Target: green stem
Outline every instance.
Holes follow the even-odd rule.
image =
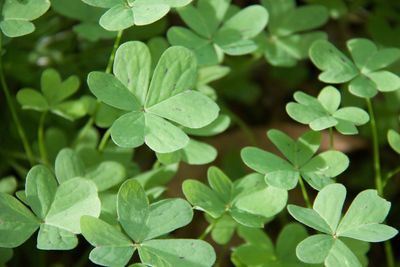
[[[380,162],[379,143],[378,133],[377,129],[375,116],[373,106],[371,101],[368,97],[366,100],[368,110],[370,117],[370,125],[372,137],[373,147],[373,163],[375,175],[375,185],[379,195],[384,198],[384,186],[382,180],[381,166]],[[395,266],[393,253],[392,246],[388,239],[385,243],[385,250],[387,265],[389,267],[393,267]]]
[[[39,151],[42,162],[46,164],[47,165],[49,164],[48,157],[47,149],[46,149],[44,137],[44,125],[47,113],[48,112],[43,112],[41,115],[39,122],[38,131],[38,143]]]
[[[312,208],[311,202],[306,188],[303,180],[301,176],[299,176],[299,182],[301,189],[304,200],[308,208]]]
[[[204,231],[198,238],[198,239],[203,240],[207,237],[208,234],[211,233],[211,232],[215,226],[216,222],[215,220],[214,222],[213,222],[210,224],[208,226]]]
[[[108,143],[111,133],[111,128],[109,128],[104,134],[99,144],[98,149],[99,152],[103,152]]]
[[[93,117],[90,117],[89,119],[76,137],[72,145],[74,147],[78,144],[79,140],[85,136],[87,132],[92,126],[94,122],[94,121]]]
[[[375,116],[371,100],[368,97],[366,100],[369,113],[370,117],[370,125],[372,137],[373,147],[373,163],[375,175],[375,185],[379,195],[383,197],[383,187],[381,171],[380,157],[379,148],[379,141],[376,123]]]
[[[384,189],[385,187],[386,186],[388,181],[396,175],[400,173],[400,166],[395,169],[391,171],[386,174],[385,179],[383,185]]]
[[[123,31],[119,31],[116,38],[114,42],[113,49],[109,58],[108,62],[105,73],[111,73],[112,68],[115,57],[116,52],[118,48],[122,37]]]
[[[0,32],[0,76],[1,84],[11,115],[15,125],[17,129],[18,134],[21,140],[26,154],[28,158],[30,164],[33,165],[35,161],[33,153],[25,133],[24,129],[21,124],[18,115],[14,106],[13,103],[9,89],[7,85],[5,77],[4,72],[2,57],[3,50],[2,47],[2,36]]]
[[[331,126],[329,129],[329,146],[330,150],[334,149],[334,134],[333,129]]]
[[[153,170],[157,169],[163,164],[157,159],[154,163],[152,167]]]

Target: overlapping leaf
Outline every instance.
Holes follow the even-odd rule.
[[[93,0],[81,0],[85,3],[96,7],[108,9],[101,17],[99,23],[105,29],[111,31],[120,31],[135,25],[139,26],[151,24],[161,19],[169,12],[171,8],[175,8],[184,6],[190,3],[193,0],[109,0],[105,1]]]
[[[349,82],[349,91],[354,95],[359,97],[368,98],[375,96],[378,92],[391,92],[400,89],[400,78],[394,73],[384,69],[388,66],[397,61],[400,57],[400,49],[394,48],[386,48],[378,49],[376,45],[370,40],[360,38],[347,41],[347,47],[353,59],[351,60],[328,41],[321,40],[314,43],[310,49],[310,57],[313,62],[319,69],[323,71],[318,78],[324,82],[337,84]]]
[[[166,199],[150,204],[142,187],[136,180],[130,179],[121,186],[118,195],[117,201],[118,221],[125,233],[97,218],[85,216],[81,220],[81,226],[84,237],[95,247],[91,252],[89,257],[92,262],[104,266],[116,265],[121,266],[126,266],[137,248],[140,259],[143,264],[152,266],[211,267],[215,260],[215,254],[213,248],[204,241],[188,239],[154,239],[186,225],[192,220],[193,214],[189,203],[181,199]]]
[[[308,95],[308,94],[301,92],[297,92],[294,94],[294,98],[298,103],[291,102],[287,104],[286,109],[287,112],[291,118],[301,123],[309,125],[312,130],[317,131],[335,127],[340,133],[349,135],[358,133],[356,126],[363,125],[369,121],[369,116],[367,112],[357,107],[349,107],[339,108],[341,100],[341,94],[337,89],[331,86],[328,86],[322,89],[317,98]]]
[[[32,33],[35,29],[34,23],[30,22],[42,16],[50,7],[50,0],[30,0],[22,1],[10,0],[6,0],[1,2],[2,8],[2,17],[0,23],[0,29],[6,36],[11,37],[17,37],[25,35]]]
[[[320,145],[320,133],[311,131],[304,134],[296,141],[291,138],[281,131],[275,130],[270,130],[267,135],[272,142],[288,160],[288,161],[274,154],[255,147],[246,147],[241,152],[242,159],[247,166],[256,171],[265,175],[265,180],[267,184],[288,190],[295,188],[300,177],[304,178],[313,188],[319,190],[328,184],[333,183],[332,179],[346,170],[349,164],[349,160],[346,155],[341,152],[332,150],[323,152],[314,156]]]
[[[257,174],[253,174],[245,177],[233,183],[222,171],[215,167],[211,167],[208,171],[208,179],[209,187],[198,181],[194,180],[186,180],[183,184],[183,191],[185,196],[194,207],[205,212],[214,218],[220,218],[225,214],[231,216],[237,223],[251,227],[262,227],[269,217],[273,217],[285,207],[287,199],[287,191],[271,186],[267,186],[263,181],[263,177]]]
[[[393,150],[400,154],[400,135],[399,133],[392,129],[391,128],[388,132],[387,137],[389,145],[391,146]]]
[[[62,81],[59,73],[53,69],[47,69],[42,73],[41,80],[41,92],[30,88],[24,88],[19,91],[17,95],[17,101],[21,104],[23,109],[28,109],[43,112],[50,112],[67,119],[72,120],[82,117],[87,114],[87,106],[86,106],[83,98],[76,100],[68,100],[68,98],[75,94],[79,87],[80,82],[77,76],[71,76],[64,81]]]
[[[340,184],[331,184],[322,189],[318,194],[314,202],[313,209],[304,208],[294,205],[288,205],[288,212],[297,220],[306,225],[325,234],[319,234],[309,237],[301,242],[296,249],[297,256],[304,262],[312,264],[324,263],[326,267],[341,266],[362,266],[361,262],[352,251],[352,247],[343,242],[343,238],[349,238],[367,242],[381,242],[389,239],[393,237],[397,234],[397,230],[383,223],[390,209],[390,202],[378,196],[376,190],[366,190],[358,194],[343,217],[342,216],[342,210],[346,194],[346,188]]]
[[[42,165],[37,165],[30,170],[26,179],[25,192],[23,197],[27,205],[32,209],[33,213],[23,204],[12,196],[6,194],[0,193],[0,204],[2,212],[0,215],[0,219],[3,223],[0,226],[0,232],[5,233],[0,236],[0,246],[8,248],[17,247],[23,243],[39,228],[37,243],[37,248],[45,250],[66,250],[73,249],[79,243],[76,234],[81,233],[80,224],[80,217],[84,215],[99,216],[100,212],[100,199],[98,198],[96,185],[93,182],[77,177],[58,185],[56,179],[51,171]]]
[[[287,67],[294,66],[298,61],[308,57],[308,50],[315,40],[326,39],[328,35],[321,31],[311,31],[323,25],[327,22],[329,16],[328,11],[323,5],[308,5],[297,7],[294,0],[263,0],[262,2],[270,14],[270,23],[267,32],[259,38],[260,47],[267,61],[274,66],[282,66]]]
[[[197,6],[191,5],[178,9],[179,15],[190,28],[176,27],[171,27],[167,34],[169,42],[173,45],[181,45],[189,48],[194,51],[200,65],[215,65],[222,61],[223,54],[234,55],[241,55],[251,53],[257,49],[257,45],[252,39],[258,35],[265,27],[268,21],[268,13],[262,6],[256,5],[249,6],[229,17],[227,15],[231,0],[199,0]]]
[[[154,151],[160,153],[170,153],[183,148],[189,143],[189,138],[185,132],[175,124],[194,129],[205,127],[216,119],[220,109],[211,99],[200,93],[189,89],[193,88],[197,72],[197,65],[194,55],[188,49],[181,47],[171,47],[164,52],[159,61],[150,82],[151,64],[150,52],[145,44],[136,41],[125,43],[118,48],[114,65],[114,75],[98,72],[89,73],[88,81],[89,87],[99,100],[110,106],[127,112],[116,120],[111,127],[111,137],[116,144],[122,147],[137,147],[145,143]]]

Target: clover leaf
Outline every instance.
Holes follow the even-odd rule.
[[[81,221],[82,235],[95,247],[89,255],[90,261],[103,266],[126,266],[137,249],[142,264],[152,266],[211,267],[215,260],[215,253],[212,247],[202,240],[182,239],[162,239],[158,238],[186,225],[192,220],[193,213],[189,203],[182,199],[166,199],[150,204],[143,188],[136,180],[130,179],[123,183],[118,192],[117,203],[118,220],[120,229],[116,228],[101,220],[90,216],[82,216]]]
[[[262,0],[263,4],[270,14],[270,20],[268,30],[259,40],[262,52],[269,63],[276,66],[290,67],[296,65],[297,62],[308,57],[308,50],[314,41],[327,38],[326,33],[319,31],[311,31],[323,25],[327,22],[329,17],[328,11],[323,5],[307,5],[296,8],[296,1],[292,0]]]
[[[328,41],[320,40],[314,43],[310,49],[310,57],[314,64],[323,72],[319,75],[319,79],[323,82],[337,84],[349,82],[348,88],[351,93],[356,96],[366,98],[370,98],[376,95],[378,91],[383,92],[397,91],[400,87],[400,78],[394,73],[383,69],[395,62],[400,58],[400,49],[394,48],[385,48],[379,49],[371,40],[359,38],[360,39],[352,39],[347,42],[347,47],[352,57],[353,61],[351,60]]]
[[[339,108],[341,100],[341,94],[337,89],[331,86],[328,86],[322,89],[317,98],[308,95],[302,92],[297,92],[294,94],[294,98],[298,103],[291,102],[287,104],[286,109],[287,112],[291,118],[301,123],[309,125],[312,130],[319,131],[329,128],[335,127],[340,133],[349,135],[358,133],[356,126],[363,125],[369,121],[369,116],[367,112],[357,107],[349,107]]]
[[[8,176],[0,178],[0,193],[2,193],[13,194],[16,190],[18,186],[17,179],[13,176]]]
[[[254,228],[239,227],[238,232],[239,236],[247,242],[233,249],[232,257],[233,261],[239,263],[235,266],[243,266],[241,265],[252,267],[258,266],[263,267],[271,266],[278,267],[302,267],[311,266],[310,264],[306,264],[299,261],[296,256],[296,245],[308,236],[306,229],[301,225],[297,223],[291,223],[286,225],[279,234],[277,240],[275,248],[270,238],[263,230]]]
[[[91,181],[77,177],[58,185],[53,173],[46,167],[38,164],[29,171],[26,179],[25,192],[23,196],[27,205],[32,209],[32,211],[11,195],[0,193],[0,207],[2,211],[0,215],[0,231],[8,233],[0,236],[0,246],[7,248],[17,247],[23,243],[39,228],[37,243],[37,248],[45,250],[66,250],[73,249],[79,243],[76,234],[81,234],[80,221],[80,217],[84,215],[90,215],[96,217],[100,215],[100,201],[98,197],[96,185]]]
[[[265,27],[268,21],[268,13],[265,8],[259,5],[252,5],[245,8],[232,15],[228,16],[231,0],[199,0],[197,6],[191,5],[178,9],[178,13],[182,19],[190,28],[178,27],[172,27],[168,30],[167,35],[169,42],[173,45],[181,45],[191,49],[196,55],[200,65],[215,65],[222,61],[223,54],[234,55],[232,56],[248,54],[257,49],[257,45],[252,39],[258,35]]]
[[[288,190],[295,188],[300,177],[305,179],[309,185],[318,190],[333,182],[332,179],[346,170],[349,164],[349,160],[347,156],[341,152],[332,150],[323,152],[314,156],[320,145],[320,133],[311,131],[304,134],[296,141],[291,138],[284,133],[278,130],[270,130],[267,134],[270,140],[287,159],[286,160],[274,154],[255,147],[247,147],[241,150],[241,155],[242,159],[247,166],[256,171],[265,175],[265,180],[267,184]]]
[[[203,142],[194,139],[190,139],[187,146],[177,151],[169,153],[157,153],[158,160],[164,164],[170,164],[177,163],[183,161],[189,164],[194,165],[201,165],[209,163],[215,160],[217,156],[217,150],[213,146]],[[226,115],[220,115],[215,121],[208,125],[202,128],[196,129],[183,128],[183,131],[187,134],[195,135],[200,136],[213,136],[218,134],[224,131],[229,127],[230,123],[230,118]]]
[[[115,59],[114,68],[114,75],[98,72],[91,72],[88,77],[89,88],[98,99],[108,105],[127,112],[116,120],[111,127],[111,137],[118,146],[131,148],[140,146],[144,143],[156,152],[163,153],[173,152],[183,148],[188,144],[189,138],[184,131],[173,123],[189,128],[195,129],[207,126],[217,118],[220,108],[208,97],[196,91],[188,90],[193,87],[196,78],[197,66],[194,54],[184,47],[171,47],[164,52],[155,68],[153,76],[149,85],[151,69],[151,57],[147,46],[140,42],[134,41],[125,43],[118,48]]]
[[[256,174],[250,175],[238,180],[234,183],[219,169],[215,167],[208,168],[208,179],[209,187],[198,181],[194,180],[187,180],[182,184],[183,193],[188,200],[196,209],[204,211],[213,218],[220,218],[226,214],[232,217],[237,223],[251,227],[262,227],[268,218],[272,217],[279,213],[285,206],[287,201],[287,191],[271,186],[267,186],[263,181],[263,176]]]
[[[108,9],[101,17],[99,23],[105,29],[111,31],[116,31],[123,30],[135,25],[139,26],[151,24],[161,19],[169,12],[171,8],[175,8],[184,6],[190,3],[193,0],[105,0],[107,1],[99,0],[81,0],[85,3],[96,7]]]
[[[288,205],[288,211],[298,221],[322,233],[311,236],[302,241],[296,248],[296,254],[301,261],[312,264],[324,263],[326,267],[341,266],[349,266],[353,267],[362,266],[359,260],[343,240],[344,237],[369,242],[381,242],[389,239],[395,236],[399,231],[383,223],[390,209],[390,203],[383,198],[379,197],[376,190],[365,190],[358,194],[343,217],[342,212],[346,194],[346,188],[340,184],[331,184],[322,189],[318,194],[314,202],[313,209],[305,208],[294,205]]]
[[[62,81],[59,73],[53,69],[47,69],[42,73],[41,80],[41,92],[30,88],[22,88],[17,94],[17,99],[24,109],[34,110],[42,112],[50,112],[69,120],[73,120],[81,117],[85,115],[87,111],[86,105],[82,99],[78,100],[66,100],[78,90],[80,82],[77,76],[71,76],[64,81]]]
[[[25,35],[32,33],[35,29],[34,25],[31,21],[36,19],[43,15],[50,7],[50,0],[27,0],[23,1],[9,0],[5,0],[2,6],[2,18],[0,22],[0,29],[6,36],[11,37],[17,37]]]
[[[392,149],[398,153],[399,155],[400,153],[400,134],[394,130],[392,129],[390,129],[387,134],[387,136],[388,142]]]

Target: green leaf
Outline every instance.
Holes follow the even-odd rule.
[[[382,92],[390,92],[398,90],[400,87],[399,82],[400,84],[400,77],[395,74],[391,72],[382,70],[383,71],[379,71],[371,73],[367,75],[369,79],[370,79],[375,83],[376,87],[376,89]]]
[[[96,185],[99,192],[107,190],[120,183],[126,178],[126,172],[124,167],[120,163],[112,161],[107,161],[99,164],[96,168],[85,175],[85,178],[92,180]]]
[[[70,250],[74,248],[78,245],[78,238],[74,234],[70,232],[54,226],[45,224],[41,224],[38,234],[37,243],[37,248],[43,250]]]
[[[339,223],[341,217],[341,213],[345,199],[346,195],[346,189],[343,185],[339,184],[332,184],[332,185],[324,187],[318,194],[314,202],[313,209],[318,213],[320,217],[324,219],[331,229],[331,233],[335,232]]]
[[[150,213],[149,206],[149,202],[147,198],[144,190],[140,184],[136,180],[130,179],[123,183],[119,189],[117,202],[118,220],[123,228],[126,232],[133,240],[137,242],[142,241],[145,237],[147,229],[146,223],[149,219]]]
[[[245,226],[250,227],[262,228],[264,225],[266,220],[267,220],[264,216],[253,214],[237,208],[233,207],[230,211],[230,213],[233,219],[240,224]]]
[[[326,86],[328,87],[323,88],[319,94],[318,96],[318,100],[321,104],[328,112],[332,114],[333,113],[339,108],[341,100],[341,95],[340,93],[335,87],[331,86]]]
[[[217,119],[216,119],[208,125],[204,127],[196,129],[187,128],[183,128],[185,132],[191,135],[198,136],[213,136],[221,133],[225,131],[230,125],[230,120],[229,116],[222,114],[220,114]]]
[[[107,266],[125,266],[131,258],[135,250],[132,241],[122,233],[114,227],[96,218],[88,216],[83,216],[81,219],[81,225],[82,233],[86,240],[95,247],[91,252],[89,256],[91,261],[97,264]]]
[[[219,218],[220,219],[214,221],[215,225],[211,233],[211,236],[214,241],[218,244],[223,245],[228,243],[231,239],[235,232],[237,225],[237,224],[232,218],[232,217],[227,214],[226,214]]]
[[[287,262],[291,262],[299,264],[299,262],[295,254],[296,246],[304,239],[308,236],[306,229],[302,225],[295,223],[290,223],[285,226],[279,234],[276,244],[276,253],[278,257],[283,261]]]
[[[316,211],[312,209],[304,208],[294,205],[288,205],[287,207],[288,211],[290,214],[292,216],[298,221],[318,231],[330,234],[332,232],[329,225],[328,224]]]
[[[80,227],[80,217],[84,215],[90,215],[95,217],[99,216],[101,207],[99,198],[98,198],[96,185],[92,182],[86,179],[80,178],[73,178],[61,184],[58,188],[55,195],[54,200],[45,219],[45,223],[71,232],[78,235],[81,232]]]
[[[317,67],[323,71],[323,72],[319,77],[320,80],[327,83],[342,83],[347,82],[354,78],[358,75],[358,71],[355,65],[341,52],[333,45],[329,42],[324,40],[318,40],[311,46],[310,51],[310,57],[313,62]]]
[[[206,126],[212,122],[218,117],[219,107],[209,98],[201,93],[194,91],[186,91],[173,96],[161,102],[146,109],[146,111],[177,123],[185,127],[192,128],[201,128]]]
[[[145,119],[146,129],[145,142],[150,148],[156,152],[163,153],[169,153],[180,149],[184,147],[188,144],[189,140],[188,136],[179,128],[175,126],[167,121],[157,116],[151,114],[145,113]]]
[[[42,219],[45,218],[50,208],[55,196],[57,189],[57,183],[55,178],[52,172],[46,167],[41,165],[37,165],[30,170],[27,175],[25,188],[26,200],[29,205],[37,216]]]
[[[28,209],[16,199],[8,194],[0,193],[0,211],[1,209],[0,218],[1,223],[0,226],[0,246],[4,248],[11,248],[20,246],[23,243],[36,231],[39,226],[39,222],[37,218],[33,215],[29,209]]]
[[[17,94],[17,99],[23,109],[31,109],[39,111],[44,111],[48,109],[48,104],[45,98],[40,93],[35,90],[27,88],[28,89],[21,89]]]
[[[113,124],[111,128],[111,135],[112,139],[118,146],[128,148],[134,148],[140,146],[144,143],[145,139],[145,117],[143,112],[134,111],[125,114],[118,118]]]
[[[370,242],[381,242],[389,239],[396,235],[398,231],[391,227],[381,224],[386,217],[390,209],[390,202],[389,202],[378,196],[376,190],[365,190],[357,195],[341,221],[337,231],[337,235],[354,238],[360,240]]]
[[[208,169],[207,176],[208,182],[210,186],[218,195],[224,202],[224,203],[228,203],[232,200],[233,194],[233,185],[231,181],[223,171],[216,167],[211,167]]]
[[[17,179],[13,176],[7,176],[0,179],[0,193],[3,193],[12,194],[16,191],[18,186]]]
[[[17,37],[18,37],[32,33],[35,29],[35,28],[34,24],[28,21],[16,19],[8,19],[0,22],[0,28],[4,34],[5,35],[12,38]]]
[[[178,9],[178,13],[181,18],[185,23],[187,25],[192,29],[198,34],[203,37],[208,38],[206,39],[211,38],[213,33],[215,29],[211,27],[210,28],[209,22],[202,12],[197,8],[191,5]],[[198,5],[200,5],[200,0]],[[213,8],[209,6],[208,8]]]
[[[131,93],[134,94],[139,101],[141,105],[144,105],[147,92],[149,85],[151,62],[151,57],[149,49],[143,42],[131,41],[122,44],[117,50],[113,67],[114,74]]]
[[[365,76],[358,76],[350,82],[349,87],[349,91],[354,95],[360,97],[366,98],[370,98],[374,97],[377,93],[376,85],[372,80]]]
[[[193,87],[195,83],[197,70],[197,63],[194,54],[188,49],[181,47],[171,47],[164,52],[159,61],[155,69],[146,100],[145,107],[148,108]]]
[[[73,178],[78,177],[84,177],[84,168],[83,164],[81,160],[75,152],[71,149],[65,148],[60,151],[57,155],[55,162],[55,172],[57,180],[61,184]]]
[[[100,19],[99,24],[105,29],[109,31],[119,31],[130,27],[134,25],[134,15],[131,9],[124,4],[122,3],[111,7],[106,13],[104,13]]]
[[[138,0],[136,0],[133,4],[132,11],[134,20],[134,24],[139,26],[143,25],[147,25],[155,22],[159,20],[165,16],[169,11],[171,7],[161,1]]]
[[[387,137],[389,144],[392,148],[394,150],[399,154],[400,154],[400,134],[395,131],[396,130],[390,129],[387,134]]]
[[[201,165],[209,163],[215,160],[217,156],[217,150],[212,146],[205,143],[190,139],[187,145],[181,151],[181,156],[183,161],[189,164],[194,165]]]
[[[147,265],[156,266],[197,267],[210,267],[214,264],[216,257],[214,250],[209,244],[201,240],[181,239],[176,239],[170,240],[152,240],[143,242],[139,249],[139,255],[142,262]]]
[[[140,104],[133,94],[117,79],[113,75],[101,72],[91,72],[88,76],[88,85],[91,91],[97,98],[99,100],[110,106],[127,111],[138,110],[140,109]]]
[[[79,77],[75,76],[71,76],[64,81],[62,81],[60,74],[54,69],[47,69],[42,73],[41,80],[41,89],[45,97],[50,105],[55,105],[61,102],[69,97],[75,93],[78,89],[80,85]]]
[[[147,240],[167,234],[190,223],[193,216],[193,212],[191,207],[188,202],[182,199],[165,199],[152,204],[150,207],[149,217],[146,223],[146,234],[144,239]]]
[[[196,209],[204,211],[214,218],[218,218],[224,213],[225,209],[225,204],[222,199],[220,199],[218,195],[212,190],[208,187],[200,182],[193,180],[188,179],[183,182],[182,187],[183,192],[185,196],[188,200]]]

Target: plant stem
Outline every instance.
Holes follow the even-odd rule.
[[[93,125],[94,121],[93,117],[90,117],[89,120],[88,120],[80,131],[78,135],[76,136],[72,145],[74,147],[76,146],[81,138],[83,138],[92,125]]]
[[[302,178],[303,177],[299,176],[299,182],[301,189],[304,200],[308,208],[312,208],[311,202],[306,188]]]
[[[388,184],[387,183],[391,178],[400,173],[400,166],[395,169],[391,171],[386,174],[385,179],[383,183],[383,187],[386,188],[384,187]]]
[[[38,143],[39,151],[42,162],[46,164],[47,165],[49,164],[48,157],[47,149],[46,148],[44,138],[44,125],[47,113],[48,112],[43,112],[41,115],[39,122],[38,131]]]
[[[98,149],[99,152],[103,152],[108,143],[111,133],[111,128],[109,128],[104,134],[99,144]]]
[[[113,49],[109,58],[108,62],[105,73],[111,73],[112,68],[116,52],[118,48],[122,37],[123,31],[121,31],[123,30],[119,31],[116,38],[114,42]]]
[[[33,153],[25,133],[24,129],[21,124],[18,115],[14,106],[13,103],[9,89],[7,85],[5,77],[4,72],[2,57],[3,50],[2,47],[2,35],[0,32],[0,75],[1,85],[6,99],[12,118],[17,129],[18,134],[21,140],[26,154],[29,162],[32,166],[35,162]]]
[[[375,185],[379,195],[383,197],[383,187],[381,171],[380,159],[379,146],[379,142],[375,116],[371,100],[368,97],[366,100],[369,113],[370,117],[370,124],[372,137],[373,147],[373,163],[375,175]]]
[[[204,231],[198,238],[198,239],[203,240],[207,237],[207,236],[213,229],[215,227],[216,221],[215,221],[210,224],[208,226]]]
[[[372,137],[373,147],[373,163],[375,175],[375,185],[379,195],[384,198],[384,188],[382,180],[379,147],[379,141],[378,134],[373,106],[371,101],[368,97],[366,100],[368,110],[370,117],[370,124]],[[393,252],[391,244],[388,239],[385,243],[385,250],[387,265],[389,267],[395,267]]]
[[[334,134],[333,129],[331,126],[329,129],[329,146],[330,150],[334,149]]]

